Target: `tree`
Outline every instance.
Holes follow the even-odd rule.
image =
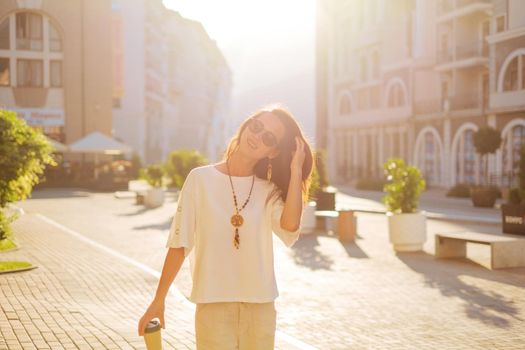
[[[382,198],[389,212],[396,213],[411,213],[416,212],[418,207],[420,194],[425,188],[426,184],[419,169],[414,166],[407,166],[403,160],[398,158],[390,158],[384,164],[384,172],[387,177],[388,183],[384,185],[384,189],[388,194]]]
[[[473,136],[473,142],[477,153],[481,156],[484,167],[484,184],[488,186],[488,159],[487,155],[491,154],[496,152],[500,146],[502,141],[501,135],[499,131],[489,126],[484,126],[475,132]]]
[[[171,186],[181,189],[184,182],[191,169],[208,164],[208,160],[196,150],[190,150],[182,149],[171,152],[166,163],[166,172],[171,181]]]
[[[40,175],[43,174],[46,165],[57,165],[55,161],[51,156],[53,149],[43,134],[39,131],[27,125],[26,122],[18,118],[14,112],[4,110],[0,110],[0,230],[0,240],[7,238],[10,232],[9,225],[10,220],[5,218],[3,210],[8,203],[26,199],[31,193],[33,186],[40,181]]]

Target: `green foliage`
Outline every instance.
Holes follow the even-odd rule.
[[[317,197],[317,194],[320,189],[319,180],[319,176],[316,165],[314,166],[312,170],[311,180],[308,195],[309,195],[309,199],[310,201],[314,200],[315,201]]]
[[[166,163],[166,173],[170,180],[170,185],[175,187],[181,189],[184,182],[191,169],[208,164],[208,160],[196,150],[190,150],[182,149],[171,152]]]
[[[509,191],[508,202],[508,204],[512,204],[517,205],[521,203],[521,194],[519,189],[518,188],[514,188]]]
[[[7,203],[18,201],[27,198],[31,193],[32,187],[39,182],[39,175],[43,173],[46,165],[57,165],[51,155],[53,151],[52,147],[41,132],[29,126],[21,119],[17,118],[16,113],[8,111],[0,110],[0,208],[5,207]]]
[[[473,142],[477,153],[478,153],[482,156],[492,153],[496,152],[499,147],[500,147],[502,139],[499,131],[489,126],[485,126],[480,128],[474,133],[473,138]]]
[[[519,204],[525,201],[525,145],[522,145],[520,149],[519,155],[520,157],[518,163],[518,172],[519,182],[517,188],[512,188],[509,192],[508,204]]]
[[[488,183],[488,160],[487,155],[496,152],[500,146],[502,141],[501,135],[500,131],[489,126],[485,126],[480,128],[474,133],[473,137],[473,141],[476,151],[481,157],[483,161],[485,171],[484,172],[485,176],[484,182],[486,186]]]
[[[33,187],[41,180],[39,175],[43,174],[46,165],[56,165],[55,161],[52,157],[53,148],[47,141],[44,135],[39,131],[29,126],[21,119],[17,118],[16,113],[4,110],[0,110],[0,240],[6,238],[9,234],[9,224],[12,220],[7,218],[1,213],[1,209],[6,207],[8,203],[26,199],[31,193]]]
[[[414,166],[407,166],[402,159],[392,158],[386,161],[383,166],[388,182],[384,187],[384,191],[388,194],[382,198],[389,212],[396,213],[412,213],[417,211],[420,193],[425,189],[425,182],[419,169]]]
[[[470,184],[458,183],[449,189],[446,194],[447,197],[451,197],[468,198],[470,197]]]
[[[315,152],[316,164],[317,171],[318,177],[319,188],[324,188],[328,186],[329,186],[328,175],[327,177],[326,160],[326,152],[324,149],[320,149]]]
[[[146,180],[151,186],[156,187],[162,187],[162,179],[164,175],[165,171],[163,166],[158,164],[153,164],[139,170],[139,178]]]
[[[8,217],[3,210],[0,209],[0,241],[2,241],[6,239],[11,239],[13,235],[12,236],[12,231],[10,225],[13,221],[17,219],[18,215],[14,214]]]
[[[385,179],[377,178],[360,178],[357,182],[355,188],[361,190],[380,191],[382,192],[386,183]]]
[[[130,176],[133,180],[139,176],[139,172],[143,165],[142,161],[139,154],[135,152],[132,155],[131,161]]]

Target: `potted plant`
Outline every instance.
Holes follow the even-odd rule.
[[[419,169],[413,166],[407,166],[402,159],[393,158],[388,160],[384,163],[384,171],[388,181],[383,190],[387,193],[383,198],[387,210],[389,237],[395,251],[400,252],[421,250],[426,240],[426,218],[424,214],[418,210],[419,198],[420,194],[425,188],[425,182]]]
[[[161,206],[164,202],[164,191],[162,187],[162,180],[164,173],[164,169],[161,165],[153,164],[141,170],[141,177],[147,181],[152,188],[146,190],[144,201],[145,206],[149,208],[155,208]]]
[[[518,188],[514,188],[509,191],[508,199],[506,204],[502,204],[501,208],[502,216],[502,222],[503,232],[513,234],[525,235],[525,145],[522,145],[519,152],[520,157],[518,165],[518,175],[519,179]]]
[[[318,179],[319,186],[315,195],[316,199],[316,209],[320,211],[335,211],[335,199],[336,189],[329,185],[326,168],[326,152],[323,150],[318,150],[316,153],[316,164]]]
[[[489,186],[488,175],[488,155],[497,151],[502,141],[500,132],[492,127],[486,126],[476,131],[473,136],[473,140],[476,151],[481,157],[484,170],[483,182],[481,185],[473,186],[470,191],[472,202],[475,207],[493,207],[499,194],[499,190],[493,186]]]

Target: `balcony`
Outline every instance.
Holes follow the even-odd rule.
[[[437,61],[436,70],[439,71],[445,71],[460,68],[466,68],[481,65],[488,65],[488,46],[485,41],[477,41],[466,45],[458,45],[455,49],[443,51],[438,51],[436,61]]]
[[[492,7],[491,1],[489,0],[441,0],[438,6],[438,22],[447,21],[457,17],[468,15],[479,11],[486,12],[490,11]]]
[[[465,110],[476,109],[480,109],[487,106],[487,102],[482,105],[480,95],[476,93],[467,93],[463,94],[459,94],[451,96],[445,99],[437,99],[419,100],[414,103],[414,114],[419,115],[425,115]]]

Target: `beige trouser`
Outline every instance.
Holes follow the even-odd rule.
[[[232,350],[236,349],[243,350],[265,350],[274,349],[274,342],[276,326],[276,312],[274,302],[264,303],[226,302],[218,303],[201,303],[197,304],[195,315],[195,325],[197,350]]]

